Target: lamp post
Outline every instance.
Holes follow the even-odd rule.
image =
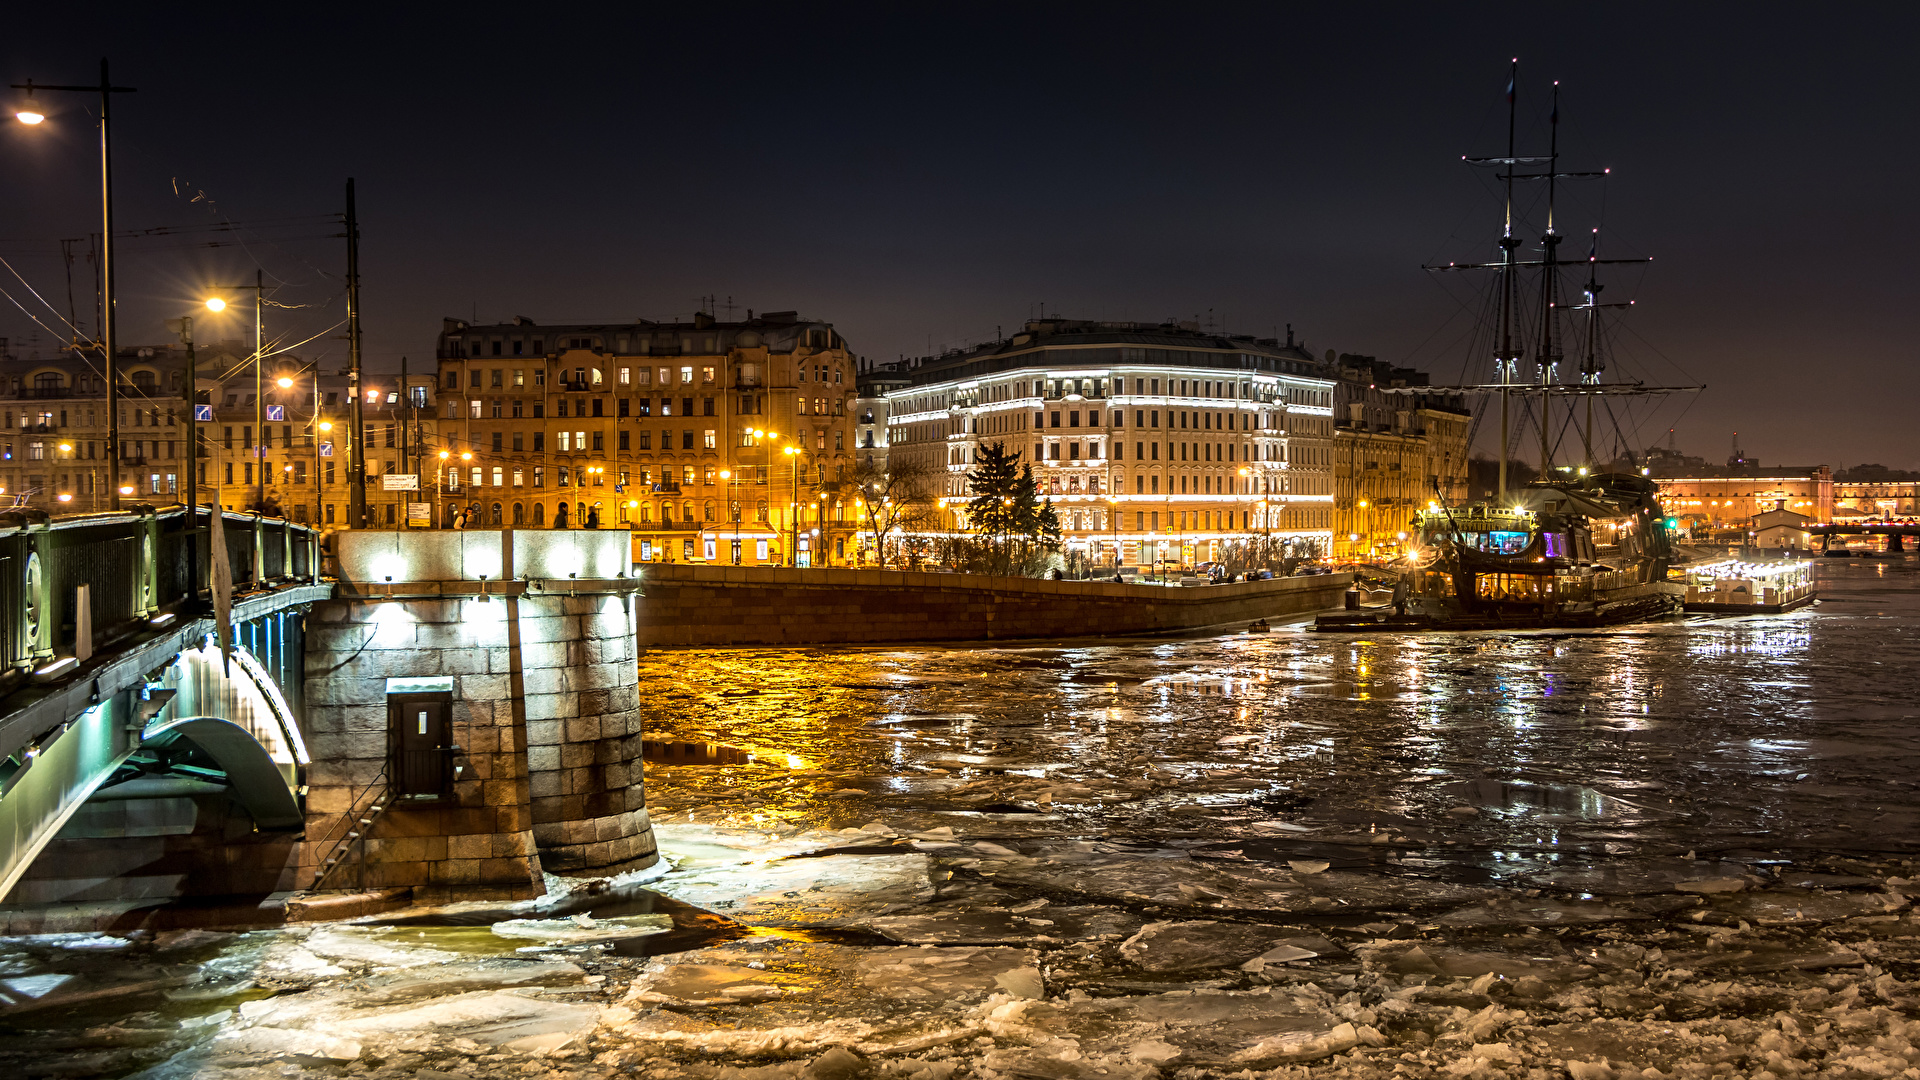
[[[254,346],[252,362],[254,368],[256,391],[254,396],[256,441],[251,453],[257,463],[255,508],[264,508],[264,491],[266,470],[264,404],[262,296],[263,288],[263,272],[256,268],[256,283],[220,287],[229,290],[253,290]],[[230,306],[223,297],[215,296],[207,299],[204,304],[209,310],[218,313]]]
[[[798,526],[799,508],[797,493],[797,478],[798,462],[802,452],[796,445],[788,445],[781,451],[790,460],[791,481],[790,504],[790,532],[789,565],[797,568],[799,530]]]
[[[133,92],[134,88],[113,86],[110,82],[107,59],[101,58],[99,83],[93,86],[75,85],[36,85],[30,80],[23,84],[13,84],[13,89],[25,89],[26,95],[14,111],[17,119],[26,125],[37,126],[47,118],[47,112],[35,97],[36,90],[63,92],[98,93],[100,97],[98,126],[100,135],[102,240],[101,286],[102,314],[101,338],[107,394],[108,431],[107,442],[107,460],[114,462],[113,477],[116,485],[109,504],[114,511],[120,509],[120,489],[118,485],[119,442],[114,261],[114,238],[109,117],[111,94]]]
[[[314,475],[316,496],[314,523],[317,530],[323,516],[321,444],[321,433],[331,430],[332,425],[321,416],[320,390],[316,360],[288,375],[281,375],[276,380],[277,387],[282,390],[290,390],[294,385],[294,377],[310,370],[313,374],[313,401],[309,421],[310,438],[314,449]],[[287,472],[292,473],[292,466],[290,462],[286,467]]]

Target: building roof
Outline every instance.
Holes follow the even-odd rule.
[[[1104,366],[1148,364],[1174,364],[1278,372],[1331,381],[1332,371],[1300,344],[1199,330],[1195,324],[1170,322],[1157,324],[1048,318],[1028,321],[1018,332],[995,341],[895,364],[914,385],[977,377],[1028,366]],[[1140,349],[1144,356],[1123,355],[1122,348]],[[1062,351],[1073,354],[1064,358],[1050,355]]]

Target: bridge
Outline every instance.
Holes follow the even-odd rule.
[[[0,933],[45,929],[53,908],[189,898],[227,914],[202,921],[222,925],[270,922],[346,898],[382,907],[418,900],[525,898],[543,893],[545,873],[599,875],[648,865],[657,858],[644,804],[630,534],[623,530],[347,530],[322,539],[305,525],[227,512],[218,517],[231,589],[210,589],[212,514],[174,507],[55,518],[18,512],[0,515]]]
[[[1831,539],[1836,536],[1859,535],[1880,535],[1889,537],[1887,551],[1892,552],[1901,552],[1905,550],[1904,538],[1920,536],[1920,521],[1889,519],[1809,524],[1800,529],[1807,534],[1820,537],[1822,550],[1828,549]]]
[[[100,865],[97,850],[76,852],[72,868],[20,889],[29,869],[69,825],[96,838],[180,831],[139,812],[197,796],[228,797],[249,815],[252,834],[296,837],[305,825],[300,797],[310,759],[297,714],[303,698],[302,612],[334,589],[320,578],[316,535],[307,526],[224,512],[220,524],[231,573],[231,656],[222,658],[208,581],[211,511],[175,507],[58,517],[20,510],[0,513],[0,897],[10,902],[86,898],[91,884],[138,871],[138,866]]]

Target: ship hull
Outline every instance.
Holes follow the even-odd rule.
[[[1681,613],[1684,589],[1668,582],[1651,582],[1609,591],[1590,604],[1570,605],[1556,610],[1540,611],[1538,605],[1506,608],[1484,606],[1477,610],[1433,608],[1397,614],[1389,607],[1325,614],[1317,617],[1313,629],[1320,632],[1408,632],[1575,628],[1589,628],[1649,621]]]

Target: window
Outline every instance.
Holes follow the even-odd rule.
[[[687,429],[682,432],[682,449],[690,450],[695,448],[695,432],[691,429]]]
[[[586,432],[582,431],[577,431],[574,433],[575,447],[576,451],[585,451],[587,448]]]
[[[630,432],[624,429],[618,432],[618,436],[617,449],[621,451],[627,451],[631,449],[630,444]]]
[[[524,485],[524,468],[515,466],[512,470],[511,476],[512,480],[512,486],[516,487],[520,487]],[[519,521],[516,516],[516,523]],[[518,508],[516,505],[516,513]]]
[[[571,432],[564,431],[558,432],[558,450],[561,452],[570,452],[572,447],[571,444]]]
[[[492,484],[496,487],[504,486],[504,469],[500,466],[494,466],[492,469]]]
[[[716,378],[716,368],[711,366],[702,367],[702,384],[712,384]]]
[[[597,452],[604,450],[604,432],[596,430],[592,434],[592,449]]]
[[[704,432],[704,448],[709,450],[717,448],[717,439],[715,429],[706,429]]]
[[[682,385],[690,385],[693,381],[693,369],[690,365],[680,368],[680,381]]]
[[[483,402],[479,399],[471,399],[469,403],[470,407],[470,419],[481,419]]]
[[[536,452],[542,452],[545,448],[544,432],[534,432],[532,435],[532,450]]]
[[[503,385],[503,379],[504,373],[503,369],[491,369],[490,376],[490,388],[501,388]],[[515,352],[518,353],[520,342],[515,342]]]
[[[631,385],[631,369],[627,367],[619,367],[617,372],[619,385],[624,387]]]
[[[597,397],[592,399],[591,415],[595,417],[599,417],[603,415],[603,410],[604,400]]]

